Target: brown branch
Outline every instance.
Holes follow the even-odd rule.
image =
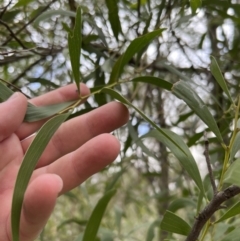
[[[217,189],[216,184],[214,178],[212,169],[209,156],[209,142],[207,138],[206,132],[204,133],[205,145],[205,149],[204,153],[206,161],[209,174],[210,180],[213,190],[214,195],[218,194],[217,193]]]
[[[16,84],[18,80],[24,76],[25,76],[26,72],[27,72],[31,69],[36,65],[42,61],[47,57],[45,56],[42,57],[34,62],[25,69],[22,71],[22,73],[17,76],[17,77],[10,81],[12,84]]]
[[[198,216],[195,221],[191,230],[186,240],[184,241],[195,241],[197,240],[200,233],[206,223],[216,211],[223,207],[222,206],[221,204],[231,198],[239,194],[240,192],[240,187],[232,185],[223,191],[222,191],[216,194],[211,201]]]
[[[39,12],[23,26],[13,35],[17,36],[20,33],[29,25],[39,16],[49,8],[53,3],[57,1],[58,0],[52,0],[48,5]],[[12,38],[12,36],[11,36],[1,45],[3,46],[7,45]]]
[[[33,55],[31,54],[27,55],[19,56],[13,56],[5,57],[4,59],[0,59],[0,66],[2,66],[12,63],[16,62],[23,59],[27,59],[33,57]]]
[[[4,7],[3,6],[3,10],[0,14],[0,20],[2,18],[6,11],[9,6],[11,5],[12,1],[13,0],[10,0],[8,4]]]
[[[10,32],[10,36],[15,39],[18,44],[24,49],[28,49],[27,48],[21,41],[14,33],[8,25],[8,24],[1,20],[0,19],[0,24],[1,24]]]

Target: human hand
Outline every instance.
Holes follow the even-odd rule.
[[[117,156],[120,149],[120,145],[116,138],[107,133],[112,131],[126,123],[128,119],[128,112],[125,106],[116,102],[112,102],[93,111],[81,116],[70,120],[62,124],[53,137],[42,155],[33,174],[26,192],[22,209],[20,229],[20,241],[33,241],[40,232],[46,223],[54,208],[57,197],[63,193],[68,191],[82,183],[89,177],[103,168],[114,160]],[[44,121],[40,121],[32,123],[23,123],[24,116],[27,108],[27,100],[22,94],[18,93],[5,102],[0,104],[0,198],[1,202],[0,209],[0,241],[11,241],[11,205],[13,192],[17,174],[25,153],[35,136],[30,136],[37,131]],[[77,99],[76,87],[73,85],[68,85],[31,100],[32,103],[38,106],[49,105],[72,100]],[[88,94],[88,90],[85,85],[81,85],[81,96]]]

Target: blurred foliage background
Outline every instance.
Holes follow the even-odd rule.
[[[229,101],[209,71],[210,53],[217,59],[229,87],[231,95],[235,97],[239,91],[240,70],[240,0],[203,0],[196,9],[192,0],[140,0],[136,1],[120,0],[100,0],[96,1],[84,0],[22,0],[16,1],[2,0],[0,4],[0,77],[16,86],[29,96],[33,97],[73,82],[68,50],[67,33],[74,27],[76,7],[81,5],[83,22],[82,31],[81,80],[90,88],[108,83],[113,64],[133,39],[159,28],[166,28],[164,32],[133,58],[125,68],[121,80],[129,80],[135,77],[149,75],[161,78],[173,83],[182,78],[195,88],[210,108],[225,139],[228,139],[233,117],[226,109],[229,105]],[[175,158],[164,145],[152,138],[139,139],[140,136],[149,132],[152,127],[130,108],[130,119],[128,125],[114,132],[122,144],[121,153],[114,163],[88,180],[84,184],[60,198],[54,213],[38,240],[79,240],[95,204],[103,194],[106,187],[118,176],[117,193],[111,201],[102,221],[97,240],[105,241],[164,240],[166,237],[183,241],[182,236],[172,236],[159,228],[159,223],[168,207],[190,223],[194,220],[193,212],[197,206],[198,192],[192,181]],[[211,193],[203,151],[203,134],[206,127],[183,102],[167,92],[148,84],[127,82],[116,87],[123,95],[161,127],[170,129],[182,137],[191,149],[199,167],[207,189]],[[214,137],[210,139],[210,155],[216,179],[219,175],[223,157],[222,150]],[[99,94],[91,97],[78,109],[87,112],[112,100],[105,95]],[[222,232],[223,228],[220,224],[216,231],[216,235]],[[232,225],[239,226],[237,218]]]

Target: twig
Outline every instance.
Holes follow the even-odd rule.
[[[196,219],[194,224],[186,240],[184,241],[196,241],[202,229],[206,223],[216,211],[223,207],[222,206],[221,204],[231,198],[239,194],[240,192],[240,187],[236,186],[233,185],[222,191],[216,194],[211,201],[198,216]]]
[[[9,82],[4,80],[5,79],[0,78],[0,81],[4,82],[9,88],[9,86],[15,89],[15,91],[19,91],[20,92],[24,95],[29,99],[32,97],[30,97],[23,92],[22,91],[21,89],[20,89],[16,86]]]
[[[11,5],[12,1],[13,0],[10,0],[8,4],[4,7],[3,6],[3,10],[0,14],[0,20],[2,18],[6,11],[9,6]]]
[[[27,49],[27,48],[21,41],[14,33],[8,25],[8,24],[1,20],[0,19],[0,24],[1,24],[10,32],[10,36],[16,40],[23,49]]]
[[[31,19],[14,34],[16,36],[21,32],[29,25],[39,16],[44,12],[55,2],[56,2],[56,0],[52,0],[47,6],[40,11]],[[11,35],[2,45],[3,46],[7,45],[10,40],[11,42],[12,37]]]
[[[27,55],[19,56],[13,56],[5,57],[4,59],[0,59],[0,67],[8,64],[16,62],[23,59],[27,59],[33,57],[33,55],[31,54]]]
[[[209,174],[211,184],[213,189],[214,195],[218,194],[217,193],[217,189],[214,178],[212,169],[209,156],[209,142],[207,137],[207,133],[205,132],[204,131],[205,147],[204,153],[206,161]]]
[[[21,74],[18,75],[15,79],[11,80],[12,85],[13,84],[17,84],[15,83],[27,73],[25,72],[27,72],[33,67],[42,61],[47,57],[45,56],[42,57],[34,62],[30,65],[24,70],[23,70]]]

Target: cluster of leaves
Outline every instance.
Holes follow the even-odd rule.
[[[190,80],[189,76],[194,77],[198,71],[205,76],[210,72],[196,67],[189,75],[188,68],[184,73],[160,60],[162,56],[158,54],[155,61],[149,64],[147,51],[153,42],[160,49],[160,40],[165,32],[171,32],[180,48],[185,52],[188,46],[183,46],[181,40],[172,29],[159,28],[159,25],[164,26],[164,17],[156,22],[154,28],[152,24],[154,14],[148,12],[147,10],[157,11],[160,19],[162,12],[166,11],[165,18],[171,19],[171,14],[175,14],[179,11],[179,25],[184,24],[196,15],[199,8],[206,11],[208,17],[208,11],[214,10],[220,18],[228,18],[223,13],[223,9],[233,8],[238,13],[239,7],[231,3],[213,1],[209,2],[194,0],[188,1],[180,10],[176,0],[172,6],[170,1],[164,1],[159,6],[153,1],[139,1],[135,4],[125,1],[115,1],[105,1],[106,6],[102,11],[102,18],[107,17],[114,38],[107,39],[109,29],[100,28],[95,18],[100,17],[89,13],[83,3],[83,17],[79,7],[75,13],[64,10],[52,10],[41,13],[45,6],[29,16],[35,27],[43,22],[56,15],[67,16],[66,21],[61,24],[65,31],[59,34],[60,38],[67,33],[70,59],[72,70],[69,78],[74,80],[78,88],[80,80],[86,83],[94,79],[94,85],[89,96],[85,96],[92,98],[97,106],[103,105],[110,99],[115,99],[130,107],[132,114],[132,119],[128,126],[128,132],[122,153],[127,160],[129,149],[132,153],[135,147],[137,159],[146,159],[141,175],[149,182],[155,196],[158,211],[160,215],[150,226],[146,236],[147,241],[153,240],[155,236],[154,231],[156,227],[160,230],[159,239],[168,237],[163,231],[169,231],[168,240],[180,239],[175,234],[188,236],[194,231],[189,223],[193,222],[196,215],[210,202],[216,198],[219,191],[223,191],[228,184],[240,185],[239,174],[240,159],[236,158],[239,147],[238,119],[239,109],[239,98],[236,94],[238,90],[234,81],[227,85],[215,58],[211,57],[210,71],[216,80],[210,79],[213,86],[212,98],[222,109],[212,109],[195,89],[196,83]],[[78,101],[40,108],[29,104],[25,121],[34,121],[55,115],[41,128],[24,158],[18,177],[14,193],[12,211],[12,227],[14,241],[18,240],[19,221],[23,197],[30,178],[39,157],[53,134],[64,121],[72,116],[71,111],[81,102],[80,98]],[[232,207],[225,211],[219,211],[214,217],[215,221],[206,221],[199,240],[203,240],[207,235],[212,235],[212,239],[226,241],[239,236],[239,230],[234,227],[239,223],[234,217],[240,213],[239,202],[232,201]],[[115,187],[119,179],[126,171],[122,167],[107,186],[106,190],[94,209],[87,223],[75,222],[86,226],[85,231],[76,240],[97,240],[97,234],[102,217],[109,201],[116,193]],[[212,191],[208,175],[203,181],[197,163],[189,147],[199,143],[202,147],[204,143],[202,139],[205,131],[215,135],[209,139],[212,149],[212,153],[206,153],[206,160],[209,154],[213,165],[218,164],[220,168],[209,169],[209,174],[213,174],[213,181],[218,183],[217,190]],[[163,112],[165,107],[158,102],[167,98],[171,101],[172,96],[186,103],[176,102],[185,110],[173,126],[169,125],[167,120],[161,118],[166,116],[160,114],[154,120],[154,115],[149,115],[161,106]],[[35,95],[29,84],[38,82],[43,87],[50,86],[54,88],[58,86],[54,81],[60,74],[54,76],[51,82],[42,77],[36,78],[26,76],[24,82],[22,78],[29,69],[25,69],[21,74],[8,82],[26,88],[31,95]],[[160,178],[166,170],[161,163],[168,159],[176,165],[175,159],[168,153],[172,153],[181,165],[180,172],[176,167],[172,168],[180,179],[169,178],[165,176],[165,180]],[[199,126],[192,124],[188,135],[182,136],[175,133],[169,128],[176,126],[180,127],[183,122],[197,116],[201,121]],[[24,46],[19,47],[39,52],[29,56],[36,62],[46,60],[49,48],[43,49],[33,46],[27,46],[23,36]],[[126,21],[133,11],[138,17],[138,21],[126,32],[124,24],[120,24],[120,6]],[[3,23],[9,18],[13,18],[20,13],[20,8],[32,2],[21,0],[12,9],[4,15]],[[142,102],[143,95],[140,89],[145,86],[149,89],[148,94],[156,90],[158,98],[156,101],[148,97]],[[12,91],[0,82],[0,96],[3,101],[11,95]],[[154,155],[152,150],[147,143],[152,138],[158,143],[164,144],[165,148],[160,145],[160,149]],[[149,124],[147,133],[139,138],[137,130],[144,122]],[[86,72],[80,65],[80,58],[91,63],[91,72]],[[234,41],[232,51],[227,51],[231,56],[231,62],[237,58],[236,53],[238,46]],[[21,43],[15,37],[14,41],[9,40],[8,45],[10,49],[18,48]],[[180,190],[181,195],[171,194],[168,186],[170,182],[175,182],[174,192]],[[151,166],[152,157],[160,167],[157,172]],[[192,180],[188,188],[179,174]],[[75,24],[72,31],[67,25],[69,16]],[[201,49],[208,33],[203,33],[199,45]],[[51,46],[56,55],[52,55],[53,60],[62,49]],[[91,101],[85,103],[87,112],[92,109]],[[178,210],[182,211],[188,222],[179,216]],[[221,224],[231,219],[233,223],[225,223],[226,229],[222,228]],[[185,10],[191,7],[191,15],[185,15]],[[238,69],[238,62],[234,63],[232,69]],[[196,211],[187,215],[189,207]],[[4,70],[4,78],[8,79],[7,69]],[[159,182],[168,182],[164,189]],[[196,127],[201,127],[202,131],[195,133]],[[168,203],[168,211],[161,203]],[[84,112],[79,110],[74,115],[80,115]],[[23,56],[16,55],[14,61]],[[3,60],[12,61],[11,56]],[[26,63],[19,62],[20,68]],[[167,73],[171,73],[171,78],[166,77]],[[194,196],[193,201],[189,198],[190,194]],[[236,17],[232,16],[232,21],[237,21]],[[95,12],[100,13],[97,5]],[[121,162],[128,167],[127,161]],[[219,51],[212,54],[219,56]],[[232,132],[230,125],[234,122]],[[123,95],[125,89],[127,89],[127,94]],[[104,64],[99,64],[104,58]],[[137,195],[142,195],[141,189]],[[233,77],[238,80],[236,73]],[[36,146],[40,147],[36,153]],[[140,155],[138,146],[142,150]],[[144,112],[141,107],[142,103],[144,107]],[[189,127],[185,125],[182,130]],[[210,22],[215,30],[215,25]],[[168,2],[170,9],[166,7]],[[92,30],[88,31],[90,25]],[[62,66],[57,62],[58,67]],[[164,192],[168,193],[165,197]]]

